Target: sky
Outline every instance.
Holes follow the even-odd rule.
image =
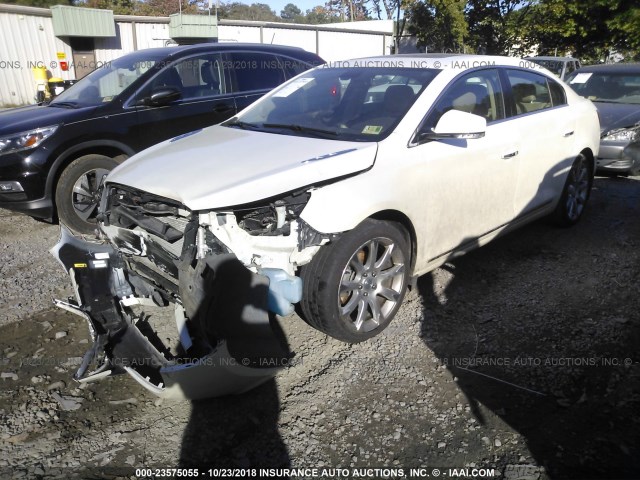
[[[297,6],[304,14],[308,10],[318,5],[324,5],[325,0],[254,0],[239,0],[243,3],[249,4],[254,3],[264,3],[268,5],[275,11],[278,16],[282,10],[286,4],[292,3]]]

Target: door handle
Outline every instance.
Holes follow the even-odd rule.
[[[213,112],[218,113],[223,113],[233,109],[234,108],[232,105],[226,104],[218,104],[213,108]]]
[[[507,159],[512,158],[518,155],[519,152],[517,150],[505,154],[500,158],[505,159]]]
[[[574,131],[567,131],[569,132],[565,132],[563,136],[565,137],[569,137],[573,135],[574,133]]]

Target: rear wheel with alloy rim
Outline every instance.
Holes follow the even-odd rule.
[[[380,333],[394,317],[405,295],[409,272],[409,252],[407,236],[403,228],[395,223],[367,219],[353,230],[346,233],[335,242],[322,247],[311,263],[303,268],[304,291],[301,306],[305,318],[312,326],[337,339],[352,343],[363,341]]]
[[[101,187],[105,177],[118,163],[112,158],[103,155],[91,154],[76,159],[67,166],[60,177],[56,191],[56,205],[60,221],[77,233],[89,234],[93,232],[97,224],[96,218],[99,204]]]
[[[570,226],[575,224],[580,220],[589,198],[593,179],[592,170],[588,160],[584,154],[580,154],[574,161],[566,181],[562,195],[554,213],[554,218],[557,223],[562,226]]]

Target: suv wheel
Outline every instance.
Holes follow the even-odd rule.
[[[103,155],[91,154],[76,159],[69,164],[62,173],[57,184],[55,197],[57,210],[60,221],[77,233],[90,234],[95,230],[97,222],[96,217],[98,210],[100,188],[105,176],[119,164],[112,158]]]

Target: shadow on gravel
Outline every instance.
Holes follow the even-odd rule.
[[[235,257],[220,255],[215,263],[209,262],[204,272],[194,275],[194,279],[203,278],[205,282],[192,287],[190,278],[185,281],[184,291],[196,292],[189,296],[185,308],[202,333],[209,339],[224,339],[231,358],[239,365],[252,366],[251,370],[230,373],[219,379],[237,391],[265,382],[243,394],[193,401],[191,415],[184,432],[179,463],[181,468],[198,467],[201,472],[209,469],[286,468],[290,466],[289,454],[278,430],[280,405],[274,371],[272,367],[285,364],[292,356],[287,340],[275,315],[269,312],[268,303],[269,280],[265,277],[250,273]],[[223,473],[208,472],[211,477],[228,476]]]
[[[640,443],[640,373],[638,367],[638,346],[640,342],[640,255],[637,242],[640,237],[640,181],[604,178],[595,180],[590,207],[579,224],[570,229],[558,229],[545,222],[537,222],[450,263],[418,280],[418,288],[423,300],[424,317],[421,335],[425,343],[457,379],[457,385],[465,395],[478,422],[483,424],[498,417],[526,438],[527,445],[538,466],[544,466],[549,479],[640,478],[640,458],[637,454]],[[521,463],[518,458],[500,458],[500,448],[494,450],[502,466]],[[495,458],[486,458],[488,464],[497,462]]]
[[[278,429],[280,406],[275,379],[273,379],[245,394],[214,399],[193,401],[191,417],[184,431],[180,459],[180,467],[185,468],[197,466],[201,469],[216,468],[290,468],[290,460],[287,448],[280,436]]]

